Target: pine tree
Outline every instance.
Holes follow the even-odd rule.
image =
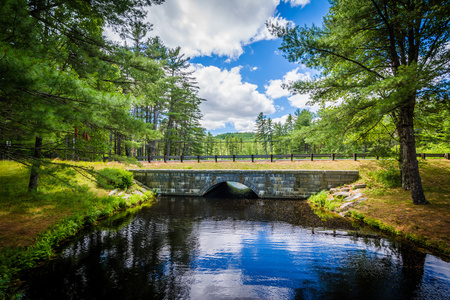
[[[267,155],[267,147],[268,133],[267,118],[261,111],[256,120],[256,133],[255,140],[257,140],[262,141],[264,149],[265,154]]]
[[[274,32],[283,37],[282,49],[289,61],[299,61],[322,72],[321,79],[309,82],[299,82],[292,85],[291,90],[296,93],[311,93],[314,102],[325,104],[326,101],[335,103],[334,112],[329,114],[337,122],[343,123],[348,128],[363,128],[369,130],[376,127],[386,116],[390,116],[394,122],[400,143],[400,152],[399,159],[401,167],[403,188],[411,190],[413,204],[427,204],[422,186],[416,154],[416,145],[414,127],[415,109],[419,98],[431,95],[445,94],[449,83],[448,79],[450,50],[448,46],[450,35],[449,17],[450,5],[448,1],[409,0],[405,1],[383,0],[368,0],[356,2],[349,0],[339,0],[332,2],[322,28],[314,27],[281,28],[273,26]]]
[[[134,97],[123,93],[117,82],[122,76],[124,65],[119,54],[126,53],[122,48],[109,43],[102,35],[104,26],[121,27],[130,15],[144,17],[142,6],[162,1],[127,0],[111,1],[82,3],[78,1],[42,1],[4,0],[0,6],[0,49],[4,54],[0,60],[0,97],[2,104],[0,108],[0,140],[6,132],[16,132],[16,137],[24,147],[8,155],[12,158],[31,167],[29,190],[36,190],[38,186],[38,178],[42,164],[47,162],[44,158],[50,155],[51,148],[68,144],[68,139],[89,141],[93,131],[100,132],[109,128],[141,129],[142,123],[131,117],[129,113]],[[76,152],[79,143],[72,143]],[[33,152],[25,150],[33,147]]]

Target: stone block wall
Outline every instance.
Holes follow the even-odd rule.
[[[243,184],[250,188],[261,198],[305,199],[317,192],[324,189],[328,189],[353,182],[359,177],[359,171],[332,171],[310,170],[131,170],[134,174],[134,178],[149,188],[157,191],[163,195],[203,196],[218,184],[224,182],[238,182]]]

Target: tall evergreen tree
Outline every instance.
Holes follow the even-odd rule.
[[[185,58],[180,52],[180,47],[173,49],[168,49],[167,56],[166,74],[168,83],[166,93],[166,113],[167,119],[165,122],[165,138],[167,143],[166,152],[169,156],[174,151],[171,142],[175,140],[183,140],[187,141],[195,136],[192,134],[201,128],[199,122],[202,116],[199,107],[200,103],[205,100],[198,97],[198,88],[192,76],[193,71],[189,69],[189,58]],[[180,152],[180,147],[177,152]]]
[[[414,124],[415,108],[419,96],[444,93],[448,88],[448,79],[450,56],[450,50],[448,46],[450,33],[450,1],[432,0],[408,0],[404,1],[384,0],[366,0],[357,2],[349,0],[337,0],[331,2],[331,8],[324,20],[323,27],[272,27],[277,34],[283,38],[282,50],[290,61],[299,61],[322,72],[320,79],[308,82],[299,82],[291,85],[291,90],[296,93],[312,93],[314,103],[335,102],[336,110],[344,112],[333,114],[340,116],[335,121],[351,127],[357,127],[366,124],[365,128],[374,128],[386,115],[391,116],[394,121],[400,142],[400,159],[404,188],[410,188],[414,204],[428,204],[423,191],[416,155]]]
[[[263,144],[265,154],[267,155],[268,151],[267,151],[268,131],[267,119],[266,114],[265,116],[261,111],[256,120],[256,131],[255,140],[260,140]]]
[[[142,7],[161,1],[142,0],[128,0],[95,2],[38,0],[34,1],[16,0],[4,0],[0,6],[0,47],[3,54],[0,62],[0,97],[2,104],[0,108],[0,140],[9,132],[16,132],[16,139],[24,143],[33,140],[33,145],[25,145],[21,151],[15,151],[13,158],[31,166],[29,190],[36,190],[43,156],[48,156],[49,144],[64,143],[67,136],[89,140],[88,132],[94,128],[106,128],[112,126],[145,131],[141,123],[130,117],[129,113],[133,98],[131,94],[125,96],[117,82],[122,76],[124,60],[120,59],[121,48],[107,42],[102,34],[104,26],[110,26],[119,28],[126,23],[129,16],[144,17]],[[32,153],[27,153],[26,148],[33,147]]]

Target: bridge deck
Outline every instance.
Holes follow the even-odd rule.
[[[271,198],[304,199],[321,190],[330,188],[355,181],[359,175],[358,171],[314,170],[185,170],[161,169],[157,170],[149,169],[132,169],[135,179],[152,189],[163,195],[173,195],[202,196],[216,185],[222,182],[239,182],[249,187],[261,198]]]

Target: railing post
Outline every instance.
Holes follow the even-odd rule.
[[[197,155],[197,162],[200,163],[200,155]]]
[[[148,156],[148,163],[151,163],[152,158],[150,154]]]
[[[217,164],[217,155],[215,155],[215,161]]]
[[[332,161],[336,160],[335,159],[335,154],[333,153],[332,152],[331,157]]]
[[[254,161],[254,155],[252,153],[251,158],[252,164]]]
[[[291,153],[290,155],[291,163],[293,160],[293,153]]]
[[[314,154],[312,152],[310,155],[310,160],[313,161],[313,158]]]
[[[421,157],[422,159],[426,159],[426,157],[425,153],[421,153]]]
[[[379,156],[377,154],[376,159],[377,160],[379,160]]]
[[[181,155],[180,158],[180,162],[183,163],[183,155]]]
[[[357,154],[355,153],[353,153],[353,160],[356,161],[357,159]]]
[[[164,163],[167,163],[167,155],[164,155]]]
[[[233,155],[233,162],[235,162],[235,155]]]
[[[444,157],[448,160],[450,159],[450,157],[449,153],[445,153]]]
[[[273,162],[273,154],[271,154],[270,157],[271,162]]]

